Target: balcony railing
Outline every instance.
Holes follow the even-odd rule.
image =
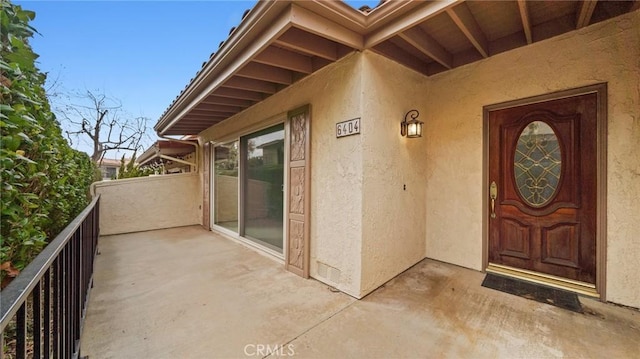
[[[86,311],[88,295],[92,285],[94,261],[97,251],[97,243],[99,235],[99,196],[96,196],[87,208],[70,223],[1,293],[0,315],[0,359],[5,357],[26,358],[78,358],[80,354],[80,335]],[[9,335],[16,338],[9,343]],[[8,355],[5,350],[12,353]]]

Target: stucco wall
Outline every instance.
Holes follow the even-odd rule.
[[[307,104],[311,105],[311,238],[311,271],[311,276],[354,296],[361,296],[360,260],[362,233],[362,136],[353,136],[337,139],[335,135],[335,123],[361,116],[361,62],[358,54],[351,54],[339,61],[315,73],[235,116],[204,131],[200,135],[204,141],[227,141],[281,121],[286,117],[286,112]]]
[[[640,272],[640,174],[640,40],[640,11],[632,13],[564,35],[509,52],[429,78],[429,95],[424,98],[426,110],[424,115],[427,153],[426,159],[427,173],[426,255],[432,258],[479,270],[482,264],[482,133],[483,127],[482,106],[603,82],[608,82],[608,133],[607,268],[607,300],[640,308],[640,285],[637,277]]]
[[[216,209],[214,216],[214,223],[232,221],[238,221],[238,176],[217,175],[214,176],[215,180],[214,187],[216,188],[216,192],[214,202],[212,205],[212,210]]]
[[[427,78],[370,52],[355,53],[289,87],[230,119],[212,127],[200,134],[204,141],[226,141],[281,121],[286,111],[311,103],[312,131],[311,276],[359,298],[425,256],[478,270],[482,269],[483,106],[608,81],[608,121],[609,125],[607,210],[608,222],[607,299],[618,303],[640,307],[640,287],[636,279],[640,270],[640,224],[637,217],[640,210],[640,127],[640,50],[639,11],[571,33],[505,53],[447,72]],[[418,109],[425,124],[425,138],[412,140],[399,137],[399,123],[407,110]],[[335,123],[360,116],[363,130],[360,135],[335,139]]]
[[[362,252],[362,295],[368,293],[425,257],[425,250],[426,183],[425,174],[426,138],[408,139],[400,135],[400,122],[411,108],[420,111],[422,120],[430,116],[424,107],[424,100],[427,96],[427,78],[379,55],[367,51],[362,54],[363,74],[362,118],[363,157]]]
[[[100,227],[101,235],[107,235],[151,230],[201,224],[200,208],[202,203],[199,178],[198,174],[194,173],[179,174],[156,176],[97,182],[92,185],[92,193],[101,195],[100,204]]]

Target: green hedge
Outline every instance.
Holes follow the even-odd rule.
[[[87,154],[72,149],[64,138],[60,126],[51,110],[44,90],[45,76],[34,64],[38,56],[31,49],[28,40],[36,31],[29,24],[36,14],[5,0],[1,0],[0,36],[1,40],[0,59],[0,158],[1,192],[0,253],[3,280],[7,272],[23,268],[39,253],[49,240],[54,238],[89,202],[88,189],[99,173]]]

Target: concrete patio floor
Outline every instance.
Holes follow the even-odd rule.
[[[195,226],[165,230],[101,237],[93,287],[82,337],[82,355],[91,358],[231,358],[284,356],[302,358],[581,358],[637,358],[640,351],[640,311],[581,298],[586,314],[580,314],[482,287],[482,273],[431,260],[424,260],[362,300],[357,300],[312,279],[305,280],[285,271],[282,265],[237,243]]]

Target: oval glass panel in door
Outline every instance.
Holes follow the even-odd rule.
[[[562,165],[560,146],[555,132],[547,123],[540,121],[533,121],[524,128],[519,137],[516,147],[514,159],[514,169],[515,181],[519,194],[528,205],[538,208],[545,205],[552,199],[558,188],[561,174]]]

